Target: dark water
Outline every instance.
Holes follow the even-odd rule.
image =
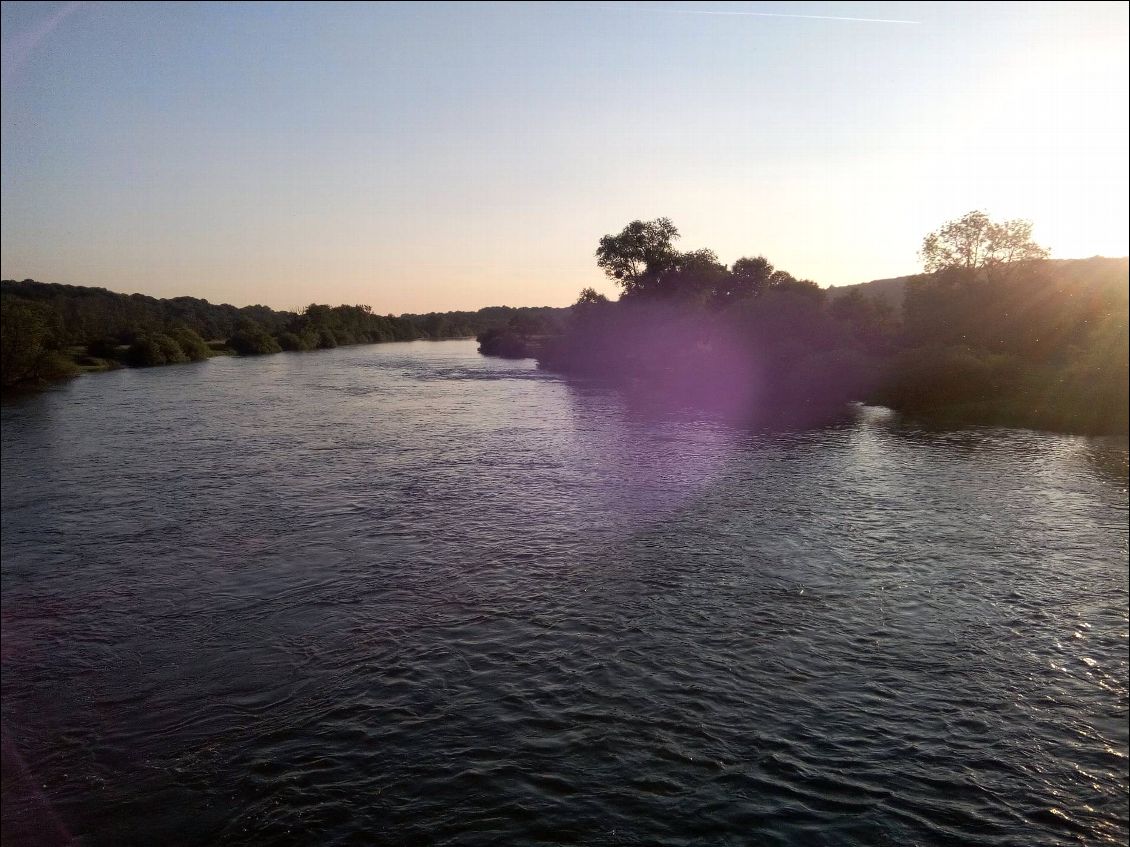
[[[1128,833],[1128,670],[1127,443],[997,429],[926,433],[873,408],[838,427],[782,435],[742,431],[600,388],[571,386],[521,364],[478,358],[472,341],[384,345],[99,375],[3,407],[3,719],[5,734],[5,844],[17,844],[34,814],[91,844],[1120,844]]]

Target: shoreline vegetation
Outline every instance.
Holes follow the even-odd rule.
[[[658,397],[706,407],[747,423],[810,425],[834,419],[852,402],[879,405],[940,425],[991,424],[1087,434],[1128,434],[1128,258],[1053,260],[1032,239],[1027,221],[992,222],[983,212],[972,212],[928,235],[922,244],[923,274],[826,290],[777,268],[762,256],[740,258],[728,267],[710,250],[678,251],[678,229],[667,218],[631,222],[619,233],[600,239],[596,263],[622,290],[616,301],[586,287],[572,307],[488,307],[474,312],[380,315],[367,306],[310,305],[300,312],[214,304],[192,297],[163,299],[86,287],[8,280],[0,282],[2,388],[35,387],[84,372],[200,361],[218,355],[259,355],[389,341],[476,337],[483,355],[535,359],[544,370],[645,389]]]
[[[997,223],[974,211],[926,236],[921,251],[925,273],[835,289],[792,277],[759,255],[723,265],[711,250],[677,251],[678,230],[669,219],[630,222],[620,233],[600,239],[596,263],[622,288],[615,302],[589,288],[582,291],[559,332],[521,322],[480,335],[482,353],[534,357],[547,370],[647,388],[676,402],[707,406],[748,423],[811,425],[837,418],[852,401],[884,406],[937,426],[987,424],[1100,435],[1128,434],[1128,258],[1053,260],[1031,238],[1031,225],[1022,219]]]
[[[161,299],[139,294],[128,295],[98,288],[27,281],[0,280],[0,382],[5,390],[40,387],[50,382],[86,373],[129,367],[148,367],[199,361],[220,355],[267,355],[287,351],[305,351],[381,342],[468,338],[516,320],[518,325],[555,325],[569,310],[549,307],[488,307],[475,311],[394,315],[375,314],[369,306],[311,304],[300,312],[279,311],[259,305],[240,308],[191,297]]]

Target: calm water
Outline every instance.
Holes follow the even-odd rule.
[[[479,358],[472,341],[383,345],[98,375],[2,407],[4,844],[16,844],[35,815],[91,845],[210,844],[1124,844],[1128,833],[1127,442],[994,429],[926,433],[873,408],[838,427],[782,435],[744,431],[601,388],[570,385],[520,363]]]

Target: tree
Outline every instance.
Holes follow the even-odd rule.
[[[797,279],[787,272],[782,270],[776,270],[770,275],[767,286],[767,290],[784,293],[795,293],[812,297],[818,300],[822,300],[825,293],[816,282],[808,279]]]
[[[982,211],[971,211],[959,219],[947,223],[925,237],[920,253],[926,272],[931,273],[944,270],[957,269],[969,272],[990,269],[1020,261],[1047,258],[1049,250],[1031,241],[1032,225],[1029,221],[1018,219],[995,223]]]
[[[574,307],[580,307],[592,305],[597,305],[609,302],[605,295],[598,292],[593,287],[586,287],[580,293]]]
[[[580,292],[577,300],[570,308],[570,313],[573,320],[574,328],[581,323],[591,320],[596,315],[605,313],[610,302],[608,298],[591,287],[587,287]]]
[[[763,255],[755,258],[744,257],[735,261],[731,273],[729,296],[734,299],[739,299],[758,296],[767,288],[774,273],[774,267]]]
[[[617,235],[606,235],[602,237],[596,250],[597,264],[611,278],[617,281],[623,288],[625,294],[634,294],[652,288],[661,274],[675,266],[680,255],[671,242],[680,237],[678,230],[668,218],[663,217],[646,222],[638,220],[631,222]]]
[[[59,337],[62,333],[61,319],[46,305],[4,297],[0,302],[0,381],[4,386],[15,385],[23,382],[32,383],[71,375],[75,370],[73,363],[62,353]]]
[[[278,353],[282,349],[276,340],[265,331],[263,327],[253,320],[244,318],[241,322],[236,332],[227,341],[228,345],[240,355],[258,355]]]
[[[183,350],[175,339],[164,333],[155,333],[151,337],[154,342],[158,345],[165,359],[165,363],[170,364],[182,363],[189,361]]]
[[[309,343],[302,337],[291,331],[284,331],[278,335],[276,339],[283,351],[303,351],[311,349]]]
[[[175,328],[168,334],[189,361],[203,361],[209,358],[210,351],[206,342],[193,329],[183,326]]]
[[[147,335],[138,338],[129,348],[125,357],[127,363],[134,367],[145,367],[165,365],[169,363],[166,353],[156,338]]]
[[[676,255],[671,266],[661,274],[655,286],[659,294],[665,297],[699,303],[707,302],[726,290],[729,284],[729,273],[726,267],[718,261],[716,254],[711,249],[701,249]]]

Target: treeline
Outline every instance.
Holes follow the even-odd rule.
[[[1128,426],[1128,382],[1130,378],[1130,337],[1128,323],[1128,260],[1096,257],[1080,260],[1035,259],[975,268],[947,267],[908,281],[895,355],[883,366],[881,383],[868,399],[904,411],[953,422],[970,421],[1088,433],[1126,434]]]
[[[982,422],[1092,433],[1127,432],[1127,259],[1047,260],[1025,221],[993,222],[977,211],[927,236],[921,253],[928,272],[906,281],[901,311],[890,306],[890,296],[868,297],[860,288],[838,296],[776,268],[763,257],[741,258],[728,268],[709,250],[681,253],[672,245],[679,232],[669,220],[637,221],[602,239],[596,253],[598,265],[622,287],[620,300],[611,301],[589,288],[581,293],[563,334],[540,342],[534,351],[543,367],[641,386],[677,401],[712,406],[750,421],[811,423],[840,414],[849,400],[877,403],[920,416],[952,422]]]
[[[138,294],[126,295],[98,288],[6,280],[0,283],[0,375],[3,386],[33,385],[85,371],[124,366],[151,366],[201,360],[217,354],[257,355],[391,341],[469,337],[520,316],[552,323],[566,311],[562,309],[490,307],[476,311],[394,316],[375,314],[369,306],[335,306],[312,304],[300,312],[277,311],[260,305],[239,308],[190,297],[161,299]]]

